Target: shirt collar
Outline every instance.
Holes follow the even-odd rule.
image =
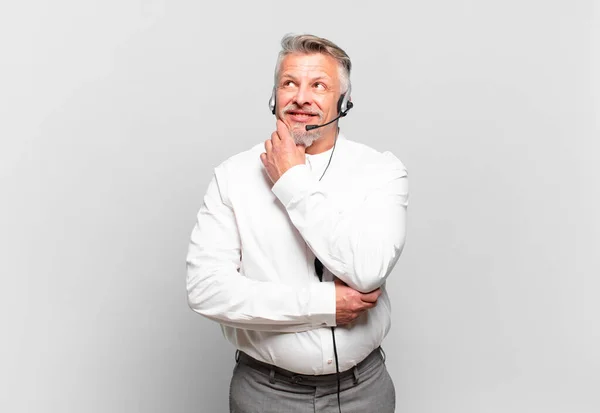
[[[306,159],[313,165],[318,164],[329,161],[330,157],[334,147],[333,147],[328,150],[317,154],[310,154],[306,153]],[[338,135],[336,145],[334,146],[339,146],[341,142],[346,139],[345,138],[340,131]]]

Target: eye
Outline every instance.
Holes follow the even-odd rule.
[[[295,85],[294,81],[290,80],[285,80],[282,85],[284,87],[290,87],[295,86]]]
[[[324,84],[320,82],[318,82],[314,84],[314,88],[318,90],[325,90],[326,88]]]

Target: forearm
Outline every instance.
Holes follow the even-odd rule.
[[[314,223],[305,227],[302,232],[303,236],[307,243],[326,268],[348,285],[358,291],[365,293],[375,290],[383,284],[397,262],[405,244],[405,237],[403,231],[390,231],[389,227],[367,221],[358,225],[363,216],[350,213],[333,218],[324,213],[319,217],[313,217]],[[388,221],[390,227],[404,228],[399,216],[394,222]],[[327,211],[327,203],[323,202],[318,209]]]
[[[336,206],[331,197],[319,182],[303,167],[296,167],[281,178],[286,180],[278,187],[274,187],[274,191],[286,208],[291,220],[313,252],[332,273],[356,290],[367,293],[382,285],[396,263],[404,246],[406,233],[406,212],[408,192],[405,169],[399,167],[386,173],[384,183],[365,197],[363,202],[342,207]]]
[[[192,245],[188,263],[187,290],[189,307],[201,315],[225,325],[245,329],[264,331],[299,332],[321,327],[335,325],[335,289],[333,283],[313,283],[301,288],[279,283],[253,280],[239,274],[233,264],[213,263]]]
[[[192,232],[187,257],[187,289],[189,306],[196,312],[222,324],[245,329],[272,331],[303,331],[327,325],[335,325],[335,290],[332,283],[314,283],[300,286],[251,279],[238,272],[241,264],[241,245],[234,215],[232,209],[223,201],[216,175],[209,185],[203,204],[197,216],[197,222]]]

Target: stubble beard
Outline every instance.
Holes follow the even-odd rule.
[[[293,139],[297,145],[301,145],[307,148],[313,144],[314,142],[322,137],[322,129],[314,129],[310,131],[306,131],[306,123],[292,122],[291,125],[290,133]],[[281,118],[289,111],[295,110],[299,110],[297,105],[291,104],[282,109]],[[323,114],[319,111],[313,113],[318,116],[318,124],[321,124],[323,118]]]
[[[293,123],[292,126],[291,135],[297,145],[302,145],[306,148],[310,146],[317,140],[321,138],[321,129],[319,129],[308,131],[307,132],[305,128],[306,124],[300,123]]]

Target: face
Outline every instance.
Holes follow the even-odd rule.
[[[276,86],[277,100],[277,115],[287,125],[296,144],[301,144],[307,147],[322,136],[324,127],[310,131],[305,130],[305,125],[325,123],[337,116],[337,104],[340,94],[340,81],[338,71],[338,64],[335,59],[327,55],[318,54],[289,54],[281,62],[278,82]]]

